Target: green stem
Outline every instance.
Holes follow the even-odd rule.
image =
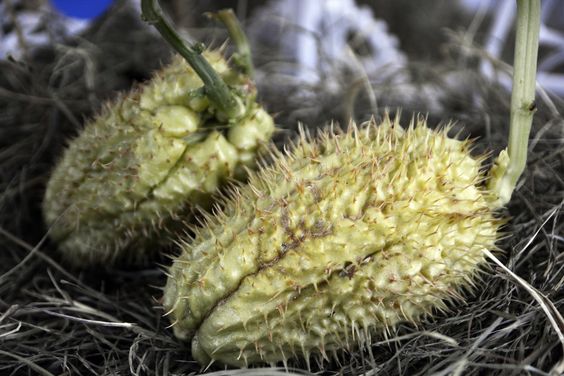
[[[252,78],[254,74],[254,70],[250,45],[240,23],[234,13],[232,9],[224,9],[212,15],[217,18],[224,24],[228,31],[231,38],[235,43],[238,51],[238,63],[243,69],[244,73]]]
[[[184,42],[164,17],[158,4],[158,0],[142,0],[141,4],[142,10],[142,16],[144,20],[155,27],[163,37],[180,55],[184,57],[189,64],[203,81],[206,94],[210,100],[217,108],[221,112],[228,118],[235,119],[241,118],[245,113],[245,107],[242,101],[233,93],[222,79],[213,68],[201,54],[204,50],[199,46],[193,46]]]
[[[517,0],[517,20],[514,62],[513,85],[511,97],[510,130],[508,146],[509,163],[499,181],[494,184],[501,205],[508,203],[519,179],[526,166],[528,143],[534,113],[536,109],[535,100],[536,74],[540,27],[540,0]]]

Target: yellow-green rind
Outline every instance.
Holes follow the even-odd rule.
[[[135,262],[145,258],[149,249],[169,235],[167,230],[197,206],[208,207],[211,196],[229,178],[242,176],[243,167],[253,167],[258,149],[269,140],[274,130],[273,120],[254,100],[254,93],[249,92],[248,115],[237,123],[227,123],[217,119],[215,108],[210,104],[203,90],[202,81],[182,58],[176,57],[172,63],[157,73],[153,79],[105,107],[69,145],[54,171],[47,186],[43,206],[44,216],[52,237],[69,262],[77,265],[106,264],[125,259]],[[243,91],[253,87],[248,78],[231,70],[219,52],[207,51],[204,55],[214,68],[230,86]]]
[[[273,164],[252,175],[248,184],[237,188],[221,213],[207,219],[205,228],[196,229],[195,238],[182,243],[182,251],[168,271],[169,278],[164,291],[164,307],[172,322],[175,336],[192,340],[192,355],[204,366],[213,361],[235,366],[245,366],[252,363],[282,361],[295,356],[307,358],[339,349],[349,349],[368,343],[371,335],[384,333],[401,321],[415,322],[434,310],[446,309],[445,301],[460,298],[462,289],[470,288],[485,263],[483,249],[494,250],[500,221],[496,216],[487,191],[482,186],[481,158],[471,157],[470,142],[448,138],[446,130],[433,131],[421,119],[404,131],[396,121],[386,119],[378,127],[373,121],[359,129],[353,126],[346,132],[325,132],[314,141],[303,135],[288,155],[277,154]]]

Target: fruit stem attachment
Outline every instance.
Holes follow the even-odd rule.
[[[540,0],[517,0],[517,17],[512,94],[511,95],[510,130],[508,148],[500,153],[491,172],[490,186],[498,198],[498,205],[504,205],[508,203],[519,179],[526,166],[528,143],[534,113],[536,109],[535,100],[536,76],[541,14]]]
[[[204,48],[202,44],[191,45],[182,40],[178,34],[164,16],[157,0],[142,0],[141,4],[142,12],[142,18],[157,29],[162,36],[190,65],[202,80],[204,84],[204,89],[211,102],[229,119],[239,119],[245,115],[246,109],[243,102],[227,85],[202,55]]]
[[[236,61],[237,65],[242,68],[244,73],[253,79],[254,74],[254,70],[250,45],[240,23],[232,9],[224,9],[214,13],[209,14],[213,17],[216,18],[224,24],[228,31],[231,39],[233,40],[237,48]]]

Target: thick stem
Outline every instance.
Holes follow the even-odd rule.
[[[232,9],[224,9],[212,15],[223,23],[227,29],[231,38],[236,43],[238,62],[239,66],[243,68],[245,74],[252,78],[254,74],[254,70],[250,45],[240,23],[234,13]]]
[[[215,107],[229,119],[239,119],[244,115],[246,110],[243,103],[229,88],[213,68],[201,54],[203,51],[202,47],[190,45],[183,41],[163,15],[157,0],[142,0],[141,4],[142,10],[142,16],[144,20],[155,27],[163,37],[180,55],[184,57],[189,64],[203,81],[206,94]]]
[[[540,0],[517,0],[517,18],[514,62],[513,85],[511,98],[510,131],[507,153],[509,158],[508,163],[499,180],[492,183],[499,200],[499,205],[504,205],[509,201],[519,179],[525,168],[528,148],[528,141],[534,113],[536,109],[535,98],[536,74],[540,27]]]

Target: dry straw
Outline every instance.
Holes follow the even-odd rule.
[[[201,374],[201,366],[189,358],[190,347],[174,338],[158,310],[160,291],[146,286],[161,286],[166,282],[157,267],[130,270],[117,269],[76,272],[61,265],[53,243],[40,241],[45,236],[39,209],[45,182],[64,141],[77,133],[82,118],[91,114],[106,99],[138,80],[148,77],[169,54],[161,40],[140,24],[136,14],[120,4],[75,44],[50,48],[26,62],[0,61],[0,208],[0,273],[3,277],[0,286],[0,374],[125,374],[142,375]],[[485,275],[478,291],[464,302],[451,307],[451,312],[430,317],[418,326],[401,324],[388,339],[374,340],[372,347],[324,364],[312,364],[312,369],[322,367],[326,375],[447,375],[516,374],[561,375],[564,367],[562,344],[555,326],[560,326],[558,314],[564,308],[564,239],[563,204],[564,136],[563,103],[557,98],[539,95],[526,167],[505,213],[512,217],[504,231],[512,233],[497,244],[506,252],[495,255],[505,267],[539,292],[536,299],[507,273],[500,271]],[[478,140],[475,147],[480,151],[505,147],[510,103],[504,90],[481,76],[475,66],[462,64],[485,54],[479,47],[453,41],[448,56],[431,64],[414,62],[409,68],[426,74],[420,80],[441,92],[441,109],[429,115],[430,119],[459,118]],[[284,134],[290,134],[296,119],[317,119],[314,125],[321,125],[328,117],[342,116],[342,98],[319,87],[311,87],[318,95],[295,100],[298,90],[284,74],[282,61],[257,66],[257,78],[267,76],[269,81],[258,81],[266,103],[280,113],[279,122],[286,125]],[[423,110],[416,102],[394,102],[398,85],[372,86],[378,104],[403,105],[405,113]],[[205,373],[230,374],[284,373],[284,369],[220,371],[214,366]],[[335,80],[348,90],[353,81],[348,73],[336,72]],[[440,2],[441,14],[459,15],[453,2]],[[374,111],[364,108],[361,94],[354,110],[359,118]],[[294,373],[307,374],[301,361],[289,361]],[[420,39],[406,37],[401,46],[420,46]],[[454,88],[445,78],[460,77],[465,84]],[[394,6],[417,7],[413,1],[397,1]],[[501,75],[507,70],[502,62],[492,61]],[[425,31],[440,36],[439,28]],[[440,25],[452,18],[443,17]],[[193,31],[211,33],[210,29]]]

